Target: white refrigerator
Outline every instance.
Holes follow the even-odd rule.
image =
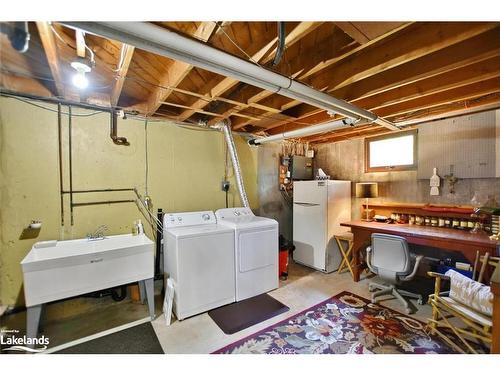
[[[346,227],[340,227],[341,222],[351,221],[351,181],[333,180],[315,180],[311,181],[295,181],[293,187],[293,240],[295,247],[293,254],[293,260],[299,263],[327,273],[337,270],[342,259],[340,252],[333,236],[347,231]]]

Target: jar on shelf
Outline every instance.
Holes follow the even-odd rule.
[[[438,226],[441,227],[445,227],[445,218],[439,217],[438,220]]]
[[[418,215],[416,215],[415,218],[415,224],[420,226],[424,224],[424,220],[422,216]]]
[[[460,219],[460,229],[467,229],[468,227],[468,223],[467,219]]]
[[[436,217],[431,217],[431,226],[436,227],[438,226],[438,218]]]
[[[453,218],[452,223],[452,228],[457,229],[460,227],[460,222],[458,218]]]
[[[467,228],[471,230],[474,229],[475,225],[475,221],[474,221],[470,219],[467,222]]]
[[[424,220],[424,222],[426,226],[430,226],[431,224],[431,218],[429,217],[425,217]]]
[[[452,220],[449,218],[445,218],[444,221],[445,225],[443,225],[447,228],[451,228],[452,224]]]
[[[415,222],[416,218],[415,215],[409,215],[408,221],[409,225],[415,225],[416,221]]]

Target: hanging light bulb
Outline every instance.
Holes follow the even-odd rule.
[[[91,67],[83,60],[78,60],[71,63],[71,67],[75,69],[76,71],[75,75],[73,77],[72,81],[75,86],[80,89],[85,89],[88,85],[88,80],[85,74],[90,72],[91,71]]]

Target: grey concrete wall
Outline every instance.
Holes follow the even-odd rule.
[[[260,203],[259,214],[261,216],[272,218],[279,222],[280,231],[286,238],[291,240],[292,236],[292,211],[283,198],[279,190],[279,184],[278,180],[279,170],[279,155],[281,151],[281,143],[271,143],[260,146],[258,150],[258,173],[257,178],[259,202]]]
[[[364,139],[356,139],[329,144],[321,145],[316,148],[315,168],[321,168],[333,179],[352,180],[352,191],[354,195],[354,187],[356,182],[379,182],[379,198],[370,200],[374,202],[407,202],[441,204],[471,204],[471,200],[476,192],[483,200],[490,195],[495,196],[496,200],[500,202],[500,178],[468,179],[460,180],[455,186],[455,194],[450,194],[446,183],[442,184],[439,196],[430,196],[429,180],[417,180],[417,171],[364,173]],[[355,198],[353,194],[352,209],[353,220],[360,217],[360,208],[363,200]]]

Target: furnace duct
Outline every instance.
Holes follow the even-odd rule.
[[[225,140],[231,159],[235,176],[236,183],[240,196],[241,201],[244,207],[248,207],[249,209],[249,204],[242,177],[241,170],[237,153],[229,121],[227,119],[216,124],[215,126],[221,129],[224,135]]]

